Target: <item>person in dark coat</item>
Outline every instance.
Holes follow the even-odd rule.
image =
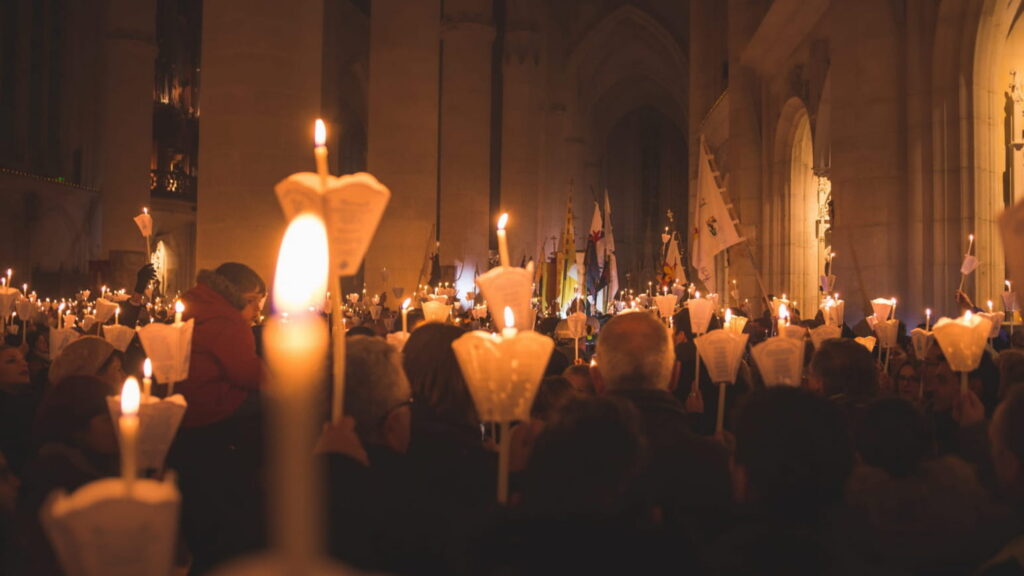
[[[32,383],[29,366],[19,348],[4,345],[0,345],[0,451],[6,456],[8,465],[17,475],[34,453],[32,439],[32,425],[38,405],[42,397],[42,387]]]
[[[990,429],[992,459],[1003,497],[1014,513],[1016,536],[1006,543],[1001,550],[985,562],[977,573],[983,576],[1017,576],[1024,575],[1024,387],[1016,386],[1008,391],[1005,400],[997,407]]]
[[[730,497],[728,456],[723,446],[714,441],[696,436],[691,431],[684,407],[668,390],[674,363],[674,353],[668,329],[652,315],[644,313],[630,313],[617,316],[607,323],[598,341],[596,365],[591,368],[597,392],[627,400],[638,410],[648,453],[641,475],[643,491],[663,516],[668,526],[708,538],[721,530],[730,510]]]

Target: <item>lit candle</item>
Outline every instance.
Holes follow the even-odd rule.
[[[930,323],[932,312],[930,308],[926,308],[926,331],[930,331],[930,327],[931,325]]]
[[[315,120],[314,141],[315,145],[314,152],[317,172],[320,178],[321,189],[326,188],[327,178],[329,174],[328,163],[328,150],[326,144],[326,127],[322,119]]]
[[[6,272],[6,285],[9,286],[13,286],[11,282],[12,282],[12,274],[13,272],[11,268],[8,268]]]
[[[780,303],[778,309],[777,334],[781,336],[784,332],[784,328],[789,325],[789,313],[787,308],[785,304]]]
[[[653,296],[653,282],[649,281],[649,287],[648,294],[649,296]]]
[[[183,303],[181,300],[177,300],[175,304],[175,313],[174,324],[182,324],[182,316],[185,308]]]
[[[148,357],[144,360],[143,369],[143,396],[147,398],[151,396],[152,378],[152,361]]]
[[[411,298],[407,298],[402,305],[402,331],[408,334],[408,309],[411,303]]]
[[[990,300],[987,301],[987,305],[989,312],[989,313],[993,313],[993,302]]]
[[[897,300],[894,296],[891,300],[892,306],[890,313],[890,319],[894,319],[895,317],[895,313],[897,304]]]
[[[115,310],[115,325],[119,325],[120,306],[118,306]]]
[[[65,308],[65,303],[62,301],[58,307],[58,329],[64,328],[64,316],[63,312]]]
[[[510,338],[515,337],[518,331],[515,326],[515,318],[511,307],[507,306],[504,309],[504,316],[505,326],[502,330],[502,338]]]
[[[137,467],[136,449],[139,424],[138,412],[140,401],[140,392],[138,382],[134,377],[128,377],[123,385],[120,398],[121,406],[121,414],[118,421],[121,442],[120,447],[121,474],[129,491],[136,477]]]
[[[975,238],[973,234],[969,234],[969,245],[967,253],[969,256],[972,252],[972,250],[974,242],[974,238]]]
[[[28,297],[29,294],[28,289],[28,284],[26,283],[24,283],[22,287],[22,292],[25,297]]]
[[[508,248],[507,235],[505,228],[508,221],[508,213],[503,213],[498,220],[497,229],[497,236],[500,260],[501,265],[505,267],[510,266],[510,260]]]
[[[316,413],[316,400],[328,349],[328,334],[325,322],[308,308],[324,300],[328,281],[328,250],[325,226],[321,217],[303,212],[291,222],[284,236],[278,258],[273,293],[276,315],[268,321],[265,330],[265,352],[271,376],[267,390],[271,419],[274,432],[270,468],[273,472],[271,508],[272,539],[285,556],[290,558],[305,570],[318,550],[318,523],[317,488],[310,449],[313,444],[318,425],[310,416]],[[340,411],[342,389],[335,385],[332,412]]]

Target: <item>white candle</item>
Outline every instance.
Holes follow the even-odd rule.
[[[411,298],[407,298],[402,305],[402,331],[408,334],[408,309],[411,303]]]
[[[12,283],[12,274],[13,272],[11,268],[8,268],[6,272],[6,281],[7,279],[6,285],[9,286],[13,286]]]
[[[784,329],[789,323],[789,313],[787,308],[785,304],[779,304],[778,310],[777,333],[780,337],[784,333]]]
[[[119,325],[119,323],[120,305],[119,307],[115,309],[115,325]]]
[[[58,308],[58,329],[64,328],[64,316],[63,312],[65,308],[65,303],[61,302]]]
[[[974,242],[974,235],[970,233],[969,238],[969,245],[967,253],[969,255],[971,254]]]
[[[932,312],[930,308],[929,308],[927,309],[926,310],[926,331],[930,331],[930,323]]]
[[[175,304],[175,313],[174,324],[182,324],[182,316],[185,308],[183,303],[181,300],[177,300]]]
[[[989,313],[993,313],[993,303],[991,300],[987,300],[987,305]]]
[[[134,377],[128,377],[123,385],[120,398],[121,406],[121,413],[118,423],[121,443],[120,448],[121,474],[129,491],[137,473],[137,463],[136,450],[139,422],[138,413],[140,401],[140,392],[138,382]]]
[[[314,140],[315,144],[314,151],[317,172],[320,178],[321,189],[326,188],[326,182],[329,174],[328,163],[328,150],[326,144],[326,127],[322,119],[315,120]]]
[[[514,314],[510,306],[506,306],[504,309],[504,327],[501,333],[503,338],[511,338],[516,336],[517,332]]]
[[[508,213],[503,213],[499,219],[497,226],[497,237],[499,250],[500,262],[502,266],[506,267],[511,266],[508,248],[507,235],[505,228],[508,221]]]
[[[143,369],[143,395],[147,398],[151,396],[152,378],[152,361],[148,357],[144,360]]]
[[[897,300],[894,296],[891,300],[892,307],[890,313],[890,319],[896,318],[895,317],[895,313],[897,304]]]
[[[310,449],[319,426],[310,415],[316,414],[316,400],[328,351],[328,332],[325,322],[308,308],[324,300],[328,281],[328,252],[326,232],[323,221],[316,215],[305,213],[295,218],[289,226],[282,242],[277,265],[273,293],[275,308],[279,313],[267,323],[265,330],[265,350],[271,377],[267,390],[273,433],[270,468],[273,472],[271,491],[272,540],[283,554],[292,561],[293,573],[305,570],[317,552],[319,528],[318,492]],[[341,389],[335,385],[332,410],[339,410]]]

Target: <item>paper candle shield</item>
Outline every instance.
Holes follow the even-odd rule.
[[[152,237],[153,223],[152,215],[147,212],[145,212],[134,217],[133,219],[139,229],[142,236],[145,237]]]
[[[865,322],[866,322],[871,330],[875,331],[876,327],[879,323],[878,318],[874,315],[870,315],[865,318]]]
[[[845,301],[841,300],[834,300],[830,298],[819,308],[822,310],[825,323],[830,326],[841,327],[845,321]]]
[[[394,332],[387,334],[386,339],[387,342],[400,352],[404,349],[404,346],[409,337],[409,333],[405,332]]]
[[[480,287],[495,324],[498,328],[505,328],[505,316],[504,311],[507,306],[512,310],[516,326],[527,326],[533,289],[533,273],[532,264],[525,268],[499,266],[490,270],[476,279],[476,283]]]
[[[968,275],[972,273],[978,266],[979,262],[976,256],[972,255],[965,255],[960,271],[962,275]]]
[[[391,192],[370,173],[358,173],[337,178],[328,177],[326,188],[321,191],[320,176],[310,172],[291,174],[275,186],[275,192],[286,218],[291,219],[303,211],[311,211],[321,216],[327,227],[332,274],[347,276],[357,273],[390,199]]]
[[[475,306],[471,313],[473,318],[478,319],[482,319],[487,317],[488,311],[487,306]]]
[[[375,320],[379,319],[381,314],[382,308],[379,304],[374,306],[370,306],[370,310],[371,318]]]
[[[872,336],[865,337],[858,337],[854,338],[855,341],[865,347],[869,352],[873,351],[877,342],[876,338]]]
[[[691,328],[692,332],[696,335],[702,334],[706,332],[712,315],[714,311],[715,305],[712,300],[705,298],[695,298],[687,301],[686,306],[689,311]]]
[[[956,319],[942,318],[933,326],[933,334],[952,370],[960,372],[970,372],[978,367],[988,336],[991,331],[992,322],[978,314],[968,314]]]
[[[587,315],[581,312],[577,312],[569,315],[566,319],[568,334],[568,338],[578,339],[586,337]]]
[[[0,286],[0,317],[5,318],[9,318],[14,310],[15,301],[22,295],[18,289],[5,286]]]
[[[788,325],[785,326],[781,335],[787,338],[798,340],[802,342],[805,338],[807,331],[805,327],[798,325]]]
[[[555,343],[549,338],[534,332],[521,332],[509,339],[482,331],[473,331],[458,338],[452,346],[480,417],[481,421],[504,422],[528,419],[533,401]]]
[[[135,335],[135,330],[129,327],[121,325],[110,325],[102,327],[102,335],[107,341],[119,351],[124,352],[127,348]]]
[[[835,286],[836,276],[831,274],[829,275],[821,275],[819,279],[822,292],[828,294],[833,292]]]
[[[718,383],[735,383],[736,376],[749,336],[745,334],[738,334],[722,330],[715,330],[695,339],[695,345],[707,370],[713,382]]]
[[[177,540],[180,495],[173,482],[173,474],[161,481],[142,479],[134,480],[130,495],[122,478],[107,478],[88,483],[69,495],[62,490],[54,492],[44,503],[40,512],[41,522],[66,573],[72,576],[134,576],[145,574],[164,576],[170,574]]]
[[[827,340],[841,337],[841,330],[838,326],[822,325],[810,330],[810,338],[815,350],[819,349],[824,341]]]
[[[15,309],[18,315],[21,320],[31,322],[34,316],[37,314],[38,310],[36,303],[25,298],[20,298],[15,303]]]
[[[89,332],[96,323],[96,318],[92,315],[86,315],[82,320],[80,324],[81,328],[84,332]]]
[[[451,306],[435,301],[422,302],[422,306],[425,322],[433,322],[446,323],[450,315]]]
[[[187,407],[187,403],[182,395],[176,394],[163,400],[152,396],[141,398],[139,409],[139,427],[137,441],[137,461],[139,470],[153,469],[159,471],[163,470],[168,451],[177,433]],[[117,423],[121,413],[120,396],[107,396],[107,403],[113,422]]]
[[[871,301],[871,305],[873,310],[874,316],[878,321],[883,321],[888,319],[893,307],[893,303],[891,299],[877,298]]]
[[[674,313],[678,298],[675,294],[663,294],[655,297],[655,302],[659,313],[662,318],[670,318]]]
[[[889,320],[879,321],[874,325],[874,330],[882,347],[890,349],[897,347],[897,341],[899,322],[896,318]]]
[[[801,382],[803,369],[804,342],[795,339],[780,337],[773,337],[752,348],[751,353],[766,386],[799,386]]]
[[[152,323],[137,330],[142,345],[153,366],[154,375],[160,383],[167,384],[184,381],[188,377],[190,365],[191,349],[194,320],[190,319],[186,322],[175,324]]]
[[[1000,330],[1005,317],[1003,312],[996,312],[988,313],[982,312],[977,315],[987,318],[992,324],[990,332],[988,336],[990,338],[998,338]]]
[[[929,349],[934,341],[934,337],[933,333],[919,328],[916,328],[911,331],[911,340],[915,356],[919,360],[924,360],[926,357]]]
[[[104,325],[109,319],[113,317],[119,305],[104,298],[98,298],[95,303],[95,311],[94,315],[97,322]]]
[[[748,321],[748,318],[741,316],[732,316],[724,326],[724,330],[738,334],[742,334]]]
[[[56,359],[68,344],[82,336],[76,331],[68,328],[60,329],[50,328],[50,335],[49,343],[50,351],[50,359]]]

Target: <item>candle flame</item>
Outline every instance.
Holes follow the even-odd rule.
[[[500,217],[498,221],[497,228],[499,230],[504,230],[507,224],[509,218],[508,213],[503,213]]]
[[[929,308],[927,308],[926,311],[926,315],[930,317],[932,313],[931,309]]]
[[[724,321],[726,325],[727,325],[731,324],[732,320],[732,316],[731,309],[726,308],[724,316]]]
[[[515,317],[513,312],[510,306],[506,306],[504,311],[505,328],[515,328]]]
[[[123,385],[121,395],[121,411],[124,416],[136,416],[138,413],[141,395],[138,380],[134,377],[128,377]]]
[[[993,304],[992,300],[988,300],[987,303],[988,308],[990,313],[992,312],[993,308]]]
[[[779,305],[778,310],[778,319],[789,319],[789,312],[787,307],[784,303]]]
[[[326,142],[326,128],[325,124],[322,119],[317,119],[315,122],[314,138],[314,142],[316,147],[320,147],[325,146]]]
[[[403,303],[402,305],[402,309],[405,310],[411,305],[411,298],[407,298]]]
[[[1004,280],[1005,286],[1007,291],[1011,291],[1011,282],[1008,280]]]
[[[328,247],[326,230],[323,220],[318,216],[311,213],[302,213],[291,221],[282,241],[275,276],[274,303],[278,311],[284,313],[300,314],[324,300],[327,289],[328,277]]]
[[[178,299],[175,303],[175,312],[178,313],[183,313],[185,309],[185,307],[182,301]]]
[[[147,207],[143,207],[143,209],[142,209],[144,214],[148,214],[148,209]]]
[[[696,291],[695,293],[695,297],[696,299],[700,299],[701,298],[700,291]]]
[[[968,309],[965,313],[964,317],[964,321],[968,323],[971,321],[972,316],[972,312]]]
[[[143,366],[143,370],[144,378],[152,378],[152,364],[151,359],[147,357],[144,362]]]

